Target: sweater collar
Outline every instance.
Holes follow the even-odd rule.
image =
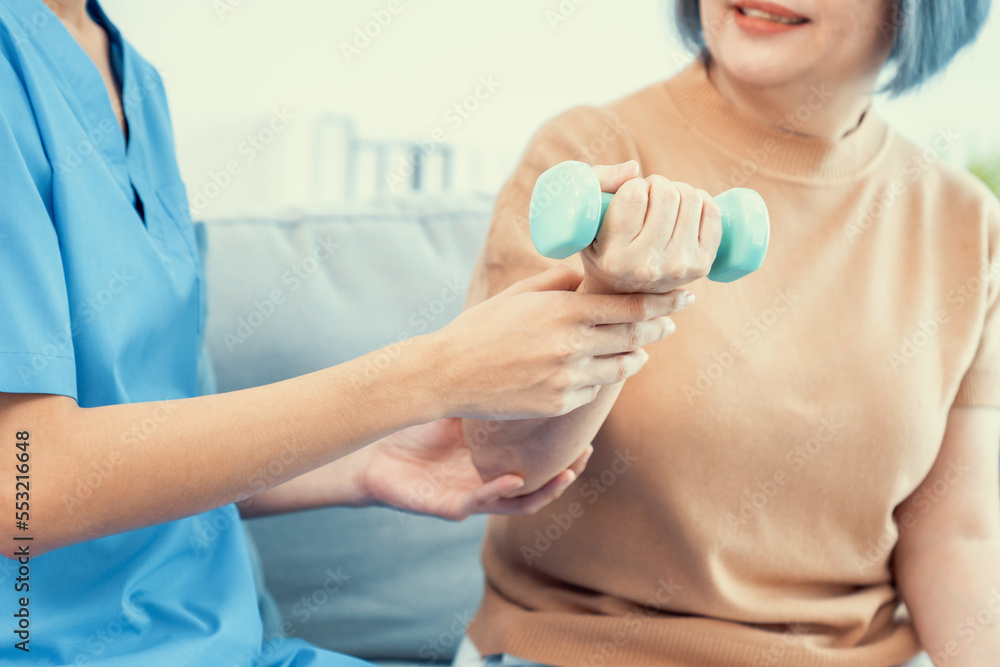
[[[833,93],[819,86],[801,108],[770,125],[761,121],[738,109],[725,100],[708,78],[705,60],[699,57],[695,62],[664,84],[664,91],[693,131],[701,135],[704,140],[740,161],[751,160],[758,172],[790,177],[796,180],[843,180],[859,174],[874,166],[876,159],[888,144],[889,128],[870,108],[857,127],[843,138],[834,140],[798,134],[794,131],[810,113],[810,105],[817,108]]]

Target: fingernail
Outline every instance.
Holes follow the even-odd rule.
[[[689,306],[694,303],[695,299],[695,295],[690,292],[686,292],[682,300],[684,307]]]
[[[630,160],[625,162],[618,165],[616,171],[621,172],[631,171],[635,162],[634,160]]]

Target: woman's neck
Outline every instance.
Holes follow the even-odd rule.
[[[800,134],[831,139],[839,139],[856,129],[871,103],[871,91],[874,81],[857,81],[849,90],[842,86],[835,89],[826,83],[795,83],[777,87],[762,89],[743,85],[729,77],[712,59],[708,58],[708,77],[723,98],[738,109],[767,124]]]
[[[84,27],[88,19],[86,8],[87,0],[43,0],[50,9],[67,27],[71,26],[79,30]]]

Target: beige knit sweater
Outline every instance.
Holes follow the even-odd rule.
[[[651,360],[626,386],[598,436],[588,469],[560,500],[534,516],[492,519],[483,549],[488,590],[469,634],[483,654],[503,652],[557,666],[731,665],[890,666],[916,655],[919,647],[893,584],[890,555],[900,530],[892,511],[920,485],[939,452],[948,412],[953,405],[1000,405],[1000,324],[996,304],[1000,281],[1000,204],[972,177],[941,165],[940,157],[957,139],[946,126],[926,151],[895,134],[872,112],[842,141],[815,139],[793,131],[830,92],[819,88],[808,104],[773,127],[744,115],[719,96],[699,61],[675,77],[603,108],[576,108],[547,123],[532,140],[518,168],[499,196],[492,228],[473,283],[473,301],[551,265],[530,244],[526,215],[531,188],[541,171],[565,159],[608,165],[635,158],[645,174],[659,174],[718,193],[733,185],[758,189],[772,213],[771,247],[761,270],[735,283],[694,282],[695,305],[675,317],[677,333],[649,349]]]

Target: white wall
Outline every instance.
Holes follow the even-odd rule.
[[[502,179],[532,132],[545,118],[578,103],[602,103],[669,76],[689,60],[670,28],[665,0],[318,0],[173,0],[158,2],[103,0],[104,8],[135,46],[163,72],[172,108],[181,168],[193,200],[230,161],[241,171],[215,198],[194,203],[199,216],[218,216],[239,210],[257,213],[312,204],[311,122],[320,112],[333,111],[356,117],[362,135],[421,139],[439,127],[468,155],[489,157],[474,175],[467,163],[461,175],[489,189]],[[930,141],[938,127],[954,127],[963,139],[948,159],[964,163],[973,148],[1000,147],[1000,11],[995,11],[976,45],[962,55],[945,76],[904,100],[879,103],[881,110],[899,129],[921,143]],[[491,77],[500,86],[458,128],[444,120],[445,111],[475,91],[480,77]],[[364,50],[348,59],[341,49],[376,12],[386,13],[391,4],[398,12]],[[265,128],[275,109],[285,109],[295,117],[259,155],[245,140]],[[553,26],[550,17],[561,8],[569,15]]]

